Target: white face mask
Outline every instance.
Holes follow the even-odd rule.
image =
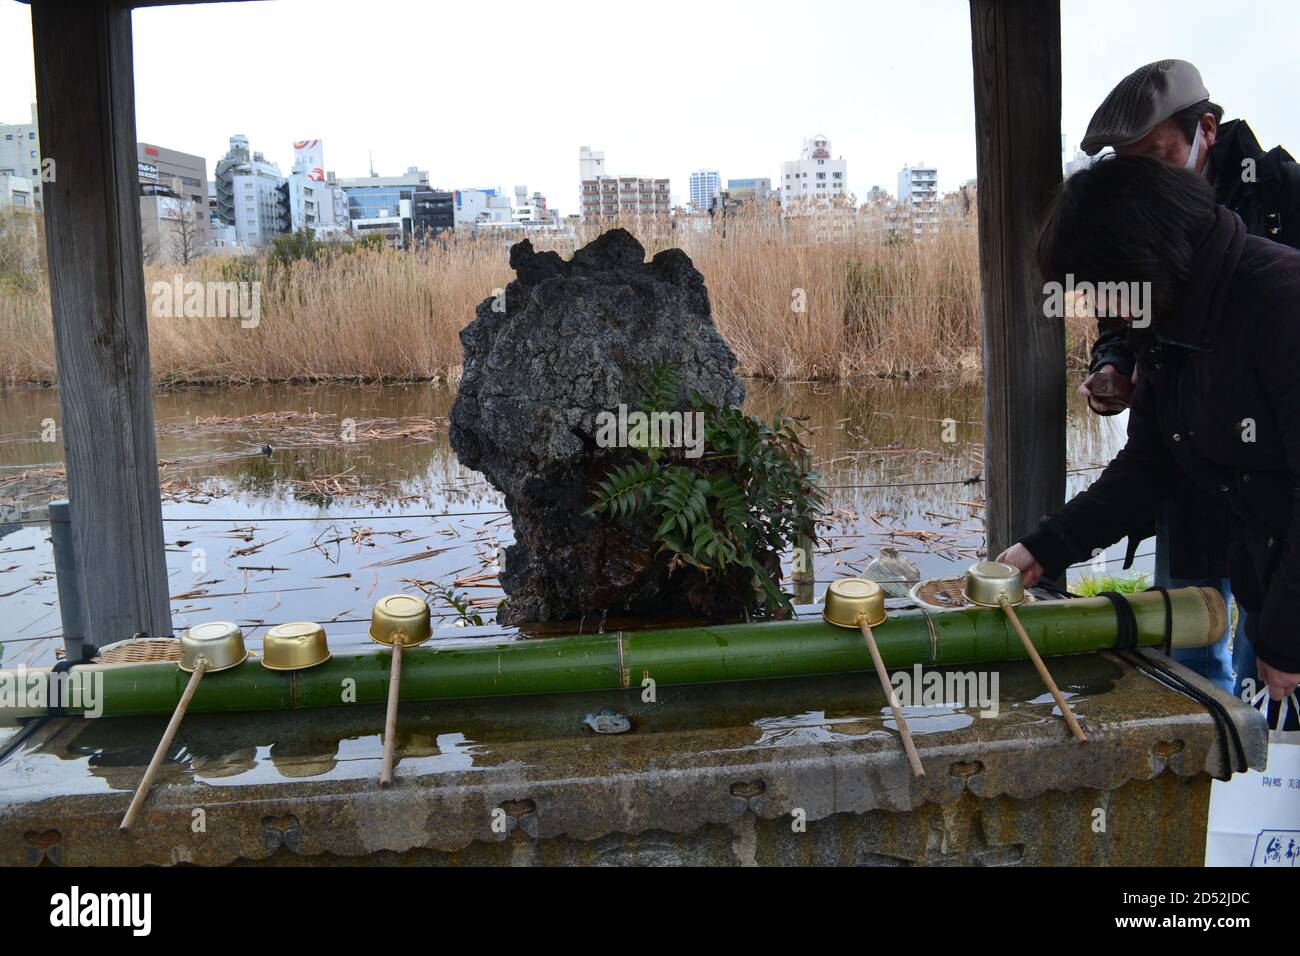
[[[1195,171],[1203,138],[1203,131],[1201,127],[1198,123],[1188,159],[1185,164],[1185,167]]]

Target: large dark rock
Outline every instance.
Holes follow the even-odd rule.
[[[597,414],[624,404],[635,409],[648,371],[660,362],[677,366],[686,394],[692,390],[717,406],[739,405],[745,390],[733,371],[735,357],[714,326],[702,276],[680,249],[663,251],[646,264],[642,245],[624,229],[608,231],[566,261],[554,252],[535,253],[528,239],[511,247],[510,263],[517,276],[499,297],[486,298],[477,308],[477,318],[460,333],[464,356],[463,378],[450,417],[450,441],[462,464],[482,472],[503,494],[513,520],[516,543],[507,550],[501,581],[508,599],[501,618],[506,623],[555,619],[605,611],[676,612],[690,607],[691,574],[679,569],[669,578],[667,555],[656,553],[651,520],[615,523],[585,513],[591,505],[594,482],[605,477],[612,466],[633,459],[630,451],[597,447]]]

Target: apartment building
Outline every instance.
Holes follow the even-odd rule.
[[[13,183],[11,195],[22,195],[22,201],[14,201],[13,205],[27,204],[38,211],[43,209],[41,197],[41,156],[36,104],[31,104],[29,122],[13,124],[0,124],[0,177],[9,177]],[[27,181],[27,185],[17,184],[19,179]]]
[[[720,171],[713,169],[700,169],[691,173],[689,181],[690,205],[694,212],[708,212],[722,191]]]
[[[936,168],[919,164],[915,166],[906,166],[898,173],[898,203],[907,209],[912,226],[913,237],[937,234],[939,226],[939,199]]]
[[[804,141],[800,159],[782,163],[781,194],[782,209],[788,211],[795,207],[813,207],[829,205],[838,200],[847,198],[847,162],[842,158],[832,158],[830,139],[819,134]]]
[[[588,146],[581,146],[579,152],[580,181],[599,179],[606,175],[605,162],[605,156],[603,151],[594,151]]]
[[[291,229],[287,192],[283,187],[285,178],[276,164],[266,161],[262,153],[250,151],[247,137],[237,134],[230,137],[228,153],[216,164],[214,176],[217,218],[220,224],[234,227],[238,245],[254,247],[268,245],[276,235]]]
[[[582,219],[592,221],[662,217],[667,218],[671,213],[670,179],[607,175],[605,171],[605,154],[583,146],[579,152],[580,189],[579,193]]]
[[[36,210],[37,195],[34,189],[40,184],[31,178],[11,175],[6,172],[0,172],[0,209],[14,208],[32,211]]]
[[[581,195],[583,219],[596,221],[670,216],[671,211],[670,182],[668,178],[647,178],[622,176],[583,181]]]

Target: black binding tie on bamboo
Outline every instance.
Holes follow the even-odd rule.
[[[1171,656],[1172,648],[1172,603],[1167,589],[1162,586],[1156,585],[1145,590],[1148,592],[1156,591],[1162,595],[1166,612],[1165,625],[1164,629],[1165,633],[1164,652],[1166,656]]]
[[[1117,630],[1116,650],[1123,651],[1131,651],[1136,649],[1138,645],[1138,626],[1135,613],[1126,598],[1117,591],[1099,592],[1097,596],[1107,599],[1112,605],[1116,614]]]
[[[83,646],[83,655],[81,659],[75,660],[66,658],[55,663],[50,670],[50,678],[48,716],[55,717],[64,717],[68,716],[66,708],[68,704],[59,691],[64,682],[56,679],[56,675],[70,671],[72,667],[92,662],[92,657],[86,652],[90,649]]]
[[[1221,752],[1225,754],[1225,761],[1234,759],[1231,773],[1245,771],[1248,766],[1242,741],[1235,723],[1220,702],[1162,664],[1136,653],[1138,632],[1136,616],[1129,602],[1116,592],[1103,592],[1097,596],[1106,597],[1116,609],[1118,629],[1116,647],[1122,657],[1138,670],[1169,688],[1185,695],[1206,707],[1214,723]],[[1158,585],[1147,590],[1160,592],[1165,600],[1165,633],[1164,652],[1167,657],[1172,649],[1172,604],[1166,589]]]

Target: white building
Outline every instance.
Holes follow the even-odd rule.
[[[898,203],[906,208],[912,224],[912,232],[915,237],[938,232],[939,218],[938,212],[939,200],[936,168],[920,164],[912,167],[905,166],[898,175]]]
[[[801,157],[797,160],[783,163],[780,193],[783,210],[789,210],[793,206],[810,206],[827,205],[836,200],[847,198],[847,163],[843,158],[835,159],[831,158],[830,140],[820,134],[804,141]]]
[[[479,217],[486,213],[488,197],[495,191],[480,189],[455,190],[454,218],[457,226],[471,226],[479,221]]]
[[[247,137],[238,134],[230,137],[230,147],[225,157],[218,161],[215,168],[216,210],[220,224],[235,227],[237,243],[246,246],[263,246],[269,244],[276,235],[289,229],[290,223],[286,197],[281,188],[285,181],[278,166],[265,160],[263,154],[250,152]]]
[[[637,220],[645,218],[658,218],[667,219],[671,211],[670,182],[668,178],[650,178],[634,176],[614,176],[607,173],[604,153],[582,146],[579,153],[580,183],[579,195],[582,219],[587,221],[610,220]]]
[[[715,169],[699,169],[690,174],[690,204],[693,211],[698,212],[708,212],[714,201],[720,194],[722,190],[722,183],[720,172]]]
[[[346,237],[351,229],[347,195],[331,176],[327,176],[324,168],[323,145],[318,139],[294,142],[294,163],[292,172],[286,181],[290,227],[295,233],[310,228],[319,239],[340,239]]]
[[[543,224],[552,222],[556,218],[548,208],[547,200],[540,192],[536,191],[529,195],[527,186],[515,185],[515,201],[512,220],[517,223],[530,224],[534,223]]]
[[[42,210],[40,146],[36,104],[32,104],[30,122],[14,124],[0,124],[0,175],[29,181],[25,194],[35,209]]]
[[[605,161],[605,156],[603,151],[596,152],[591,150],[589,146],[581,146],[579,153],[580,181],[594,180],[606,176]]]
[[[0,171],[0,209],[14,208],[32,211],[36,211],[37,194],[35,190],[36,184],[30,177],[11,175],[6,172]]]

